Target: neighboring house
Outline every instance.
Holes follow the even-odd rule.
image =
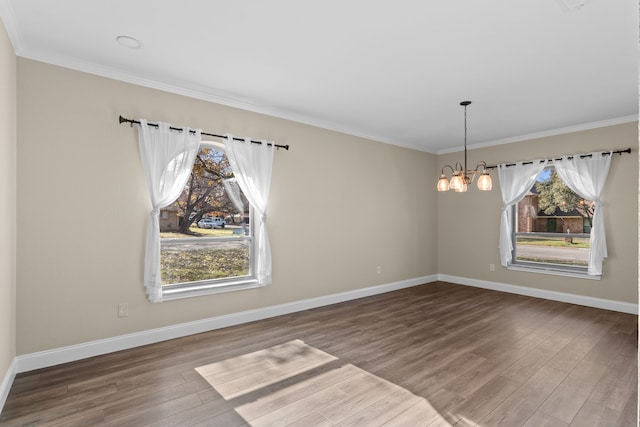
[[[534,187],[533,191],[528,192],[524,199],[518,203],[518,232],[542,232],[565,233],[590,233],[590,222],[588,218],[577,210],[573,210],[568,212],[564,212],[558,209],[551,214],[547,214],[539,210],[538,200],[538,196]]]
[[[160,210],[160,216],[159,220],[160,226],[160,231],[163,232],[169,231],[173,231],[177,230],[179,225],[178,214],[179,209],[174,205],[172,205],[167,207]]]

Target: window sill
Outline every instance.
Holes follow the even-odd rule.
[[[555,268],[547,266],[538,266],[523,264],[509,264],[507,267],[508,270],[520,271],[552,275],[569,277],[592,280],[601,280],[601,275],[589,275],[585,272],[559,268]]]
[[[241,279],[233,281],[229,281],[222,283],[201,283],[174,285],[169,285],[163,288],[163,301],[173,300],[200,296],[226,292],[250,289],[262,287],[256,279],[250,278],[252,279]]]

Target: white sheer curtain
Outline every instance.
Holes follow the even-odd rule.
[[[526,164],[522,162],[508,166],[505,164],[498,165],[498,174],[503,204],[501,216],[499,246],[501,265],[506,267],[512,259],[513,245],[512,239],[513,217],[513,211],[511,207],[518,203],[526,194],[534,184],[538,175],[546,166],[544,161],[537,160]]]
[[[240,217],[241,222],[243,230],[246,234],[246,225],[244,219],[244,204],[241,197],[240,192],[240,188],[237,182],[236,178],[231,178],[222,180],[226,193],[230,199]]]
[[[146,119],[140,119],[139,136],[139,146],[152,206],[151,216],[147,230],[144,272],[144,282],[149,300],[153,302],[162,302],[162,293],[160,269],[160,248],[159,217],[160,209],[173,203],[180,195],[190,175],[201,140],[201,131],[196,129],[193,135],[190,128],[184,128],[180,131],[170,130],[170,124],[159,122],[158,127],[148,126]]]
[[[598,152],[582,158],[578,155],[570,157],[566,156],[559,160],[554,160],[554,165],[557,173],[567,186],[581,197],[588,200],[592,200],[595,204],[595,208],[590,236],[590,252],[588,270],[588,275],[602,275],[602,262],[607,256],[607,249],[601,198],[601,193],[608,176],[612,154],[604,155]]]
[[[256,277],[260,285],[266,285],[271,283],[272,269],[271,254],[267,229],[267,209],[273,162],[274,148],[273,144],[269,145],[264,141],[260,144],[251,143],[247,137],[244,142],[234,141],[232,136],[228,135],[225,144],[225,150],[235,177],[245,196],[255,211],[254,217],[255,221],[254,228],[255,232],[254,241],[257,256],[256,267]]]
[[[240,188],[237,182],[236,178],[229,178],[222,181],[226,193],[231,200],[232,203],[236,209],[236,210],[241,216],[244,212],[244,204],[241,198],[240,193]]]

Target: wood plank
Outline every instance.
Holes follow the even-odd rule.
[[[336,386],[332,386],[321,390],[302,399],[298,399],[291,403],[278,408],[262,416],[252,419],[247,414],[246,407],[237,408],[238,413],[253,426],[258,427],[262,426],[269,427],[277,425],[286,425],[297,421],[314,412],[317,407],[324,407],[341,400],[348,396]]]
[[[283,407],[302,399],[305,399],[329,388],[334,387],[341,391],[345,396],[348,394],[341,390],[341,383],[348,380],[355,375],[361,374],[360,370],[351,365],[347,365],[336,369],[326,372],[314,377],[312,380],[302,381],[285,388],[274,391],[263,397],[247,403],[237,406],[238,412],[248,420],[253,420],[264,416]]]
[[[346,398],[322,408],[318,408],[318,412],[325,418],[334,425],[338,424],[353,414],[361,411],[379,401],[390,394],[399,387],[378,378],[364,371],[359,374],[342,383],[338,387],[346,394]]]
[[[567,427],[570,425],[556,418],[547,414],[540,412],[536,412],[530,417],[524,425],[524,427]]]
[[[228,418],[232,418],[236,421],[241,420],[240,424],[245,423],[244,419],[235,413],[230,404],[222,399],[217,399],[206,402],[191,408],[180,410],[176,409],[173,413],[169,414],[163,418],[144,424],[153,427],[171,427],[196,425],[200,423],[211,423],[215,419],[222,420]]]
[[[481,367],[486,363],[486,359],[470,353],[463,353],[456,357],[457,352],[453,352],[448,362],[433,362],[426,366],[421,370],[415,370],[413,375],[406,379],[403,383],[404,386],[422,395],[429,395],[446,385]]]
[[[570,423],[584,404],[597,384],[603,376],[606,371],[606,367],[583,359],[578,365],[563,381],[544,402],[541,406],[539,410],[544,413],[551,415],[560,420],[565,422]]]
[[[618,411],[622,411],[626,405],[628,400],[638,388],[638,376],[636,359],[619,355],[607,369],[602,378],[595,386],[589,398],[589,401],[600,404],[611,409]]]
[[[526,354],[511,365],[500,374],[520,383],[524,383],[551,360],[566,344],[565,340],[553,336],[538,344]]]
[[[424,400],[403,389],[397,388],[396,390],[378,400],[372,404],[346,418],[339,423],[340,426],[369,426],[382,425],[388,422],[409,408],[424,401]]]
[[[463,402],[465,401],[465,398],[449,391],[443,388],[441,388],[427,397],[427,400],[432,407],[437,410],[440,415],[450,424],[453,425],[461,419],[455,408]]]
[[[187,427],[185,426],[194,427],[247,427],[251,426],[245,421],[233,410],[229,410],[229,411],[213,416],[206,420],[193,424],[178,425],[174,427]]]
[[[446,426],[450,425],[444,416],[442,415],[425,399],[410,407],[382,425],[385,427],[405,427]]]
[[[102,425],[104,421],[104,417],[101,410],[92,410],[86,411],[69,415],[70,416],[56,418],[55,422],[49,425],[52,427],[81,427],[98,425]]]
[[[529,380],[510,395],[485,417],[480,420],[481,424],[493,426],[515,426],[524,424],[536,411],[540,405],[558,386],[566,377],[566,373],[549,367],[545,366],[532,376]]]
[[[286,425],[286,427],[307,427],[311,426],[316,427],[330,427],[335,425],[330,423],[324,416],[317,412],[313,412],[305,417],[293,422]]]
[[[191,410],[198,407],[202,403],[195,393],[169,400],[153,406],[139,409],[134,411],[120,412],[107,418],[105,416],[105,421],[102,425],[106,427],[136,427],[147,424],[170,417],[174,414]]]
[[[455,407],[454,411],[458,417],[468,420],[479,420],[485,417],[494,408],[501,404],[505,399],[513,394],[522,384],[500,375],[489,381],[473,393],[460,404]]]
[[[226,399],[232,399],[255,390],[263,388],[282,380],[299,374],[330,362],[337,359],[335,357],[306,345],[299,340],[295,341],[240,357],[197,368],[197,371],[210,372],[203,376],[212,387]]]
[[[468,398],[478,390],[499,375],[504,369],[504,365],[490,360],[484,360],[473,368],[459,376],[454,380],[445,385],[444,388],[457,395]]]
[[[618,425],[618,421],[623,414],[619,411],[614,410],[598,403],[592,402],[587,400],[573,419],[570,425],[572,427],[582,427],[588,425],[603,427],[614,427]]]

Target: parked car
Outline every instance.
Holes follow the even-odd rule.
[[[197,224],[199,228],[211,229],[220,228],[225,228],[226,223],[222,218],[218,217],[213,217],[215,218],[202,218]]]

